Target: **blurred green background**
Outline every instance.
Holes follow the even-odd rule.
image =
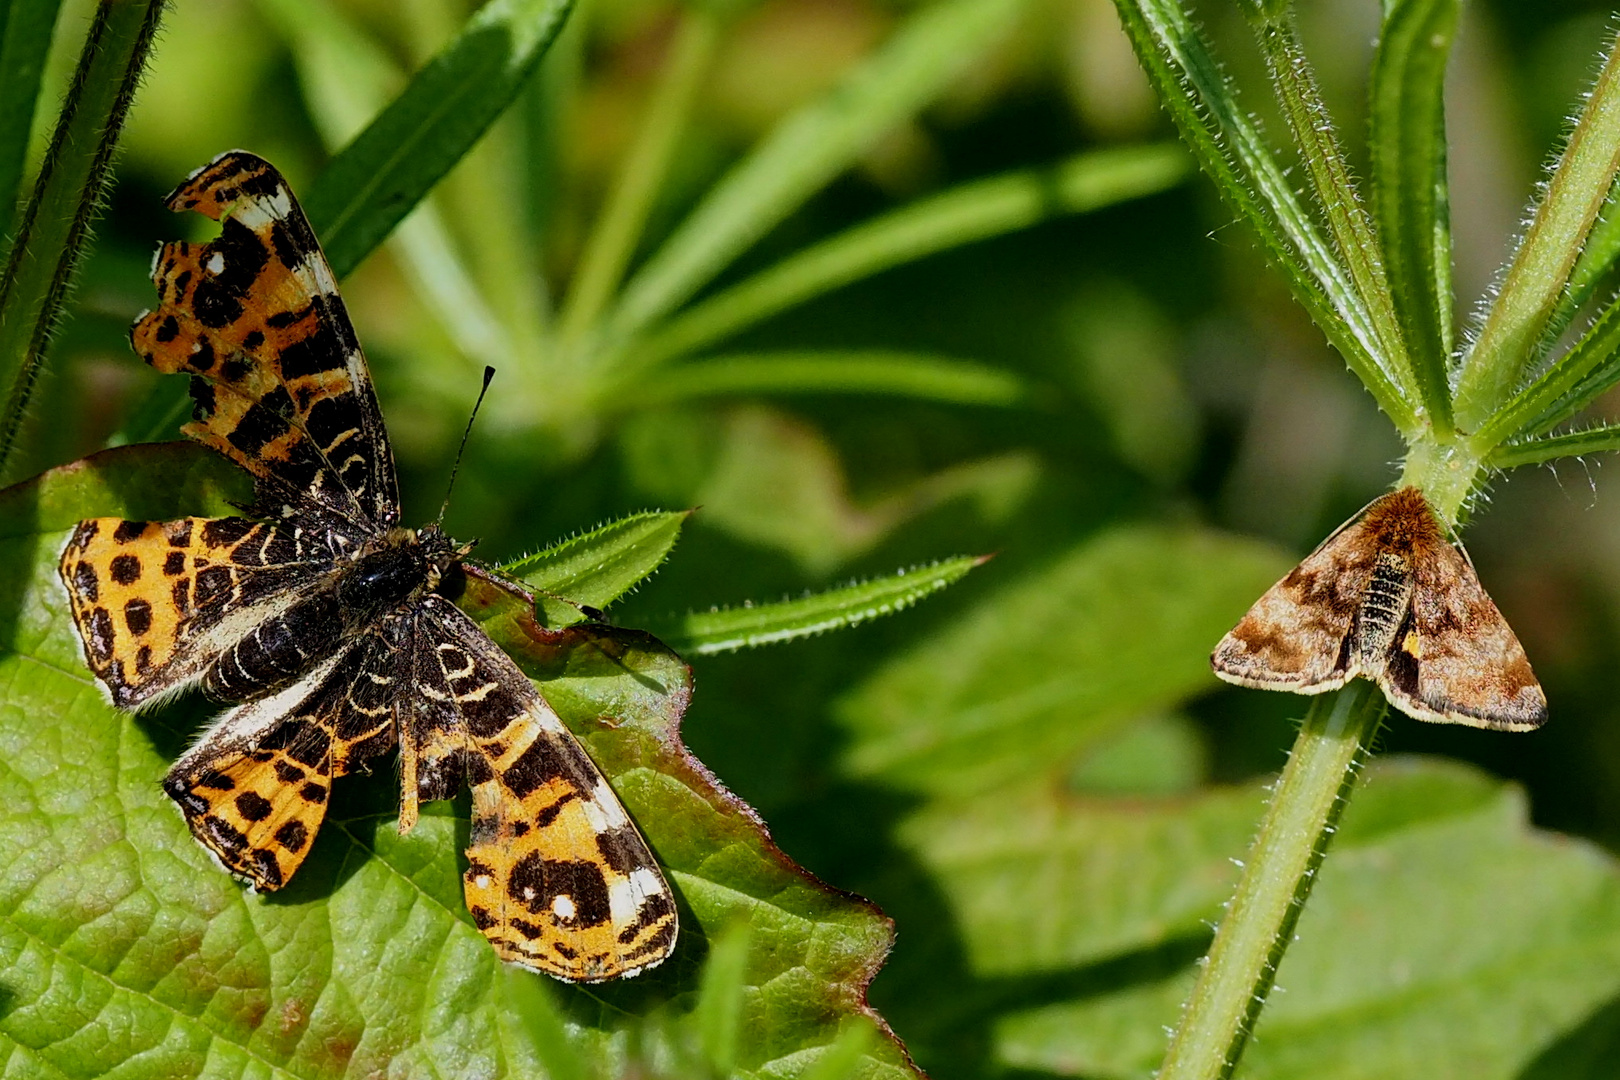
[[[1017,406],[957,406],[896,396],[804,394],[605,404],[576,395],[532,332],[550,317],[671,43],[679,9],[650,0],[586,0],[521,101],[440,188],[429,209],[343,283],[392,431],[410,521],[433,515],[484,362],[501,369],[467,456],[447,525],[495,563],[635,509],[702,506],[662,572],[612,613],[621,625],[649,625],[689,609],[784,597],[950,554],[996,552],[996,559],[918,610],[807,643],[696,661],[697,696],[684,728],[691,749],[765,818],[783,849],[830,884],[871,897],[898,922],[898,948],[871,997],[926,1069],[940,1076],[975,1075],[995,1062],[992,1016],[1108,983],[1108,972],[999,980],[974,968],[945,889],[900,833],[938,784],[885,772],[868,727],[879,711],[905,742],[904,707],[886,703],[898,666],[936,650],[941,678],[993,653],[1000,695],[1032,691],[1019,731],[1072,727],[1088,688],[1047,685],[1072,649],[1106,670],[1107,627],[1154,626],[1175,657],[1129,654],[1121,662],[1136,681],[1165,680],[1092,736],[1043,743],[971,787],[993,801],[1061,776],[1075,790],[1112,786],[1143,797],[1250,779],[1280,766],[1301,700],[1228,688],[1195,672],[1202,653],[1266,581],[1394,479],[1399,440],[1200,178],[1154,196],[937,255],[819,297],[710,352],[881,348],[969,359],[1016,373],[1031,390]],[[127,326],[153,298],[146,271],[153,248],[199,224],[164,212],[161,195],[220,150],[241,145],[277,162],[298,190],[371,114],[355,84],[371,84],[382,101],[460,25],[468,9],[438,0],[215,0],[172,7],[126,133],[115,188],[33,409],[16,476],[71,460],[139,430],[170,398],[126,346]],[[1553,722],[1528,737],[1390,720],[1380,750],[1451,755],[1526,785],[1535,823],[1620,848],[1620,509],[1596,460],[1501,477],[1465,536],[1482,578],[1523,641],[1549,696]],[[721,276],[719,288],[819,238],[954,183],[1060,160],[1081,150],[1173,139],[1105,0],[1031,0],[1013,28],[925,112],[895,129]],[[1497,0],[1469,5],[1449,78],[1452,211],[1459,296],[1483,295],[1612,19],[1604,3]],[[641,248],[650,251],[715,179],[784,114],[824,92],[919,5],[882,0],[765,0],[740,8],[724,33]],[[1177,529],[1208,525],[1248,571],[1208,601],[1216,631],[1183,644],[1176,621],[1109,595],[1109,561],[1083,545],[1129,525],[1169,538],[1162,559],[1183,558]],[[1379,11],[1371,0],[1303,4],[1304,32],[1339,120],[1355,133]],[[1204,2],[1197,11],[1263,118],[1270,106],[1233,5]],[[1068,610],[1043,586],[1080,551],[1098,578]],[[70,71],[90,4],[65,4],[52,87]],[[1191,563],[1171,589],[1217,588]],[[1200,951],[1196,944],[1153,962],[1172,969]]]

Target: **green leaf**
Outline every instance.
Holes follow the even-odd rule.
[[[354,269],[464,155],[511,103],[557,35],[573,0],[489,0],[465,25],[459,35],[437,55],[360,135],[336,156],[301,201],[336,275],[341,278]]]
[[[1265,18],[1254,19],[1258,44],[1293,137],[1303,173],[1310,179],[1319,212],[1326,220],[1338,252],[1376,335],[1374,353],[1401,388],[1408,389],[1408,403],[1422,402],[1429,423],[1446,435],[1451,431],[1449,388],[1443,365],[1414,366],[1406,348],[1374,224],[1351,177],[1351,171],[1311,63],[1300,40],[1291,2],[1261,5],[1275,10]]]
[[[18,200],[44,69],[62,0],[15,0],[0,8],[0,100],[5,106],[0,112],[0,235],[9,238]]]
[[[1209,53],[1208,47],[1178,0],[1115,0],[1120,17],[1144,70],[1183,137],[1230,207],[1254,228],[1268,260],[1282,273],[1287,286],[1401,432],[1410,435],[1419,431],[1418,417],[1402,393],[1402,374],[1386,366],[1365,305],[1333,251],[1295,195],[1291,183],[1246,110],[1239,104],[1234,86]]]
[[[1612,451],[1620,449],[1620,425],[1608,424],[1596,424],[1591,427],[1554,436],[1538,438],[1502,445],[1487,459],[1491,467],[1504,470],[1521,466]]]
[[[1557,163],[1480,330],[1464,360],[1456,395],[1458,421],[1467,431],[1481,428],[1501,406],[1538,353],[1537,346],[1570,278],[1583,245],[1615,181],[1620,164],[1620,50],[1612,39],[1605,61]]]
[[[638,376],[634,387],[614,399],[628,408],[697,398],[739,395],[820,394],[883,394],[955,404],[1003,407],[1021,403],[1029,397],[1025,383],[1015,375],[983,364],[932,355],[878,350],[799,350],[724,356],[680,364]]]
[[[35,382],[43,368],[51,336],[59,322],[94,217],[103,199],[113,154],[164,6],[160,0],[143,3],[104,3],[98,7],[36,185],[16,233],[0,281],[0,453],[0,476],[4,475]],[[12,209],[5,205],[6,226]]]
[[[1516,436],[1540,434],[1575,416],[1620,380],[1620,300],[1614,300],[1598,316],[1569,351],[1520,392],[1475,433],[1473,442],[1485,453]]]
[[[1237,878],[1231,857],[1242,854],[1265,803],[1265,793],[1255,786],[1203,794],[1190,806],[1180,800],[1074,799],[1048,785],[1033,784],[980,799],[940,798],[904,821],[897,834],[903,848],[922,861],[942,889],[961,935],[971,969],[982,978],[1063,971],[1188,936],[1202,936]],[[1012,903],[1018,896],[1039,897],[1038,905]]]
[[[1426,1080],[1438,1076],[1509,1080],[1620,990],[1620,875],[1613,859],[1592,846],[1530,829],[1521,792],[1460,765],[1396,758],[1378,763],[1350,808],[1277,979],[1277,987],[1244,1059],[1242,1076],[1270,1080],[1308,1076],[1325,1080]],[[1004,1066],[1108,1079],[1149,1077],[1164,1051],[1163,1026],[1175,1022],[1191,971],[1161,982],[1137,982],[1110,993],[1010,1014],[995,1026],[996,1055]],[[1053,854],[1034,853],[1006,890],[1040,867],[1067,875],[1087,863],[1103,863],[1118,840],[1117,828],[1092,808],[1058,809],[1068,846]],[[1217,871],[1219,857],[1241,853],[1245,842],[1222,827],[1231,795],[1211,794],[1190,807],[1182,831],[1208,821],[1207,841],[1179,851],[1134,847],[1115,857]],[[1107,877],[1063,895],[1076,907],[1108,900],[1147,910],[1171,897],[1160,884],[1133,900]],[[1025,940],[1082,923],[1061,913],[1020,934]],[[984,864],[960,874],[965,889],[988,898]],[[1203,889],[1205,918],[1216,916],[1223,888]],[[1033,943],[1007,946],[1029,958]],[[1181,885],[1162,870],[1149,879]],[[1099,832],[1084,836],[1087,820],[1097,821]],[[1002,940],[1021,931],[1003,924]]]
[[[1206,531],[1133,525],[1109,529],[990,596],[942,630],[891,659],[837,704],[837,715],[851,739],[842,768],[853,776],[923,791],[974,791],[1008,779],[1029,777],[1031,768],[1060,766],[1093,740],[1104,738],[1135,717],[1161,709],[1215,683],[1208,669],[1208,650],[1266,587],[1289,568],[1286,556],[1251,542]]]
[[[949,85],[973,59],[997,41],[1023,5],[1023,0],[944,0],[914,13],[880,50],[827,95],[785,119],[764,142],[722,179],[627,284],[619,303],[608,315],[606,340],[616,347],[680,306],[747,247],[845,169],[881,135],[926,104]]]
[[[1372,201],[1382,243],[1383,267],[1395,312],[1419,386],[1431,410],[1441,406],[1448,427],[1450,408],[1447,367],[1452,345],[1451,253],[1443,93],[1446,67],[1456,30],[1461,0],[1396,0],[1387,5],[1372,72],[1369,109]]]
[[[1620,259],[1620,181],[1612,188],[1586,239],[1567,286],[1560,298],[1543,336],[1544,343],[1562,336],[1583,306],[1589,301]]]
[[[640,368],[698,350],[806,300],[880,272],[949,249],[1029,227],[1059,215],[1082,213],[1163,190],[1185,179],[1189,160],[1178,146],[1162,145],[1098,150],[1077,155],[1049,169],[1024,170],[966,183],[871,219],[812,246],[686,310],[634,348],[632,367]]]
[[[897,613],[957,581],[989,558],[985,556],[962,556],[790,600],[690,613],[661,635],[671,642],[671,647],[683,655],[709,655],[789,641],[857,625],[870,619]]]
[[[544,595],[537,596],[537,610],[546,626],[565,626],[583,618],[579,606],[606,608],[657,570],[674,546],[691,511],[665,512],[649,511],[617,520],[528,556],[501,565],[500,573]]]
[[[433,805],[405,838],[395,829],[392,769],[342,782],[309,858],[288,888],[269,897],[245,891],[195,843],[156,782],[210,707],[196,697],[138,715],[112,710],[85,669],[55,566],[66,528],[81,513],[160,515],[222,509],[219,466],[196,447],[115,450],[0,493],[0,521],[17,525],[0,542],[0,598],[14,606],[0,622],[0,849],[8,854],[0,883],[0,1052],[13,1072],[61,1077],[235,1075],[330,1077],[372,1074],[486,1076],[582,1075],[585,1060],[613,1073],[645,1070],[624,1030],[649,1013],[686,1011],[698,996],[706,938],[740,922],[750,927],[734,1076],[789,1075],[839,1053],[841,1032],[854,1025],[873,1033],[858,1070],[873,1078],[917,1075],[864,1003],[864,990],[890,945],[891,925],[873,907],[815,882],[772,843],[757,817],[686,753],[677,729],[692,687],[687,666],[647,634],[594,627],[547,632],[532,621],[532,601],[470,566],[462,603],[528,672],[603,770],[663,861],[681,902],[682,939],[672,960],[632,980],[577,988],[525,973],[506,974],[464,910],[459,879],[467,826],[465,803]]]

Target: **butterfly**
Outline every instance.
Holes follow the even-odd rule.
[[[171,211],[195,210],[222,223],[217,240],[164,244],[153,265],[160,306],[140,317],[130,332],[136,353],[161,372],[190,374],[194,416],[183,431],[253,474],[254,499],[241,516],[156,522],[101,518],[79,522],[61,555],[60,573],[89,666],[120,708],[140,708],[194,685],[230,707],[173,766],[162,783],[196,837],[229,870],[260,890],[279,890],[297,872],[321,827],[333,781],[397,746],[402,788],[398,829],[413,828],[420,804],[472,788],[472,810],[464,888],[469,913],[501,958],[571,981],[594,982],[634,974],[660,963],[674,948],[678,920],[672,893],[648,846],[595,765],[516,664],[447,596],[467,552],[435,526],[402,528],[393,456],[368,369],[328,264],[290,188],[274,166],[249,153],[231,150],[192,175],[167,200]]]
[[[1220,678],[1239,685],[1312,694],[1336,689],[1360,674],[1376,681],[1394,705],[1417,719],[1507,730],[1531,730],[1547,721],[1546,699],[1519,641],[1483,587],[1465,551],[1449,542],[1431,506],[1416,488],[1406,487],[1376,499],[1342,526],[1259,600],[1214,650],[1211,666]]]

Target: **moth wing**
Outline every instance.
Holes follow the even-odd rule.
[[[1414,560],[1414,584],[1410,615],[1395,640],[1379,683],[1398,708],[1420,719],[1504,730],[1532,730],[1547,721],[1546,699],[1518,639],[1484,589],[1467,557],[1450,543],[1440,543]]]
[[[407,789],[400,825],[414,819],[416,800],[448,797],[463,780],[472,787],[473,808],[464,887],[469,913],[502,958],[572,982],[595,982],[634,974],[661,963],[674,948],[678,928],[674,897],[650,849],[590,757],[510,658],[458,609],[440,597],[428,597],[417,620],[416,685],[420,697],[405,740],[416,745],[404,767]]]
[[[268,517],[316,513],[366,532],[367,526],[392,525],[398,510],[397,485],[390,446],[368,369],[334,278],[305,215],[281,174],[265,160],[243,151],[229,151],[194,174],[167,199],[170,210],[195,210],[222,222],[221,236],[209,243],[169,242],[159,252],[152,271],[160,306],[139,319],[130,332],[135,351],[160,372],[193,374],[194,420],[184,432],[241,465],[256,478],[259,506]]]
[[[186,518],[163,523],[103,518],[81,521],[65,544],[58,570],[67,590],[70,610],[92,672],[107,685],[116,706],[133,707],[199,679],[221,650],[252,631],[264,618],[316,588],[331,557],[311,550],[302,533],[292,527],[235,518]]]
[[[1252,607],[1216,647],[1210,661],[1217,677],[1238,685],[1313,694],[1338,688],[1357,673],[1351,633],[1362,597],[1372,577],[1377,555],[1361,521],[1364,511],[1345,524],[1273,586]]]
[[[234,708],[220,717],[170,769],[163,783],[166,793],[178,803],[194,836],[230,871],[264,892],[282,888],[301,865],[323,821],[332,779],[393,744],[390,648],[379,634],[372,634],[327,660],[298,682],[277,693]]]

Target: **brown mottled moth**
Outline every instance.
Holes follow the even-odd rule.
[[[1547,720],[1545,697],[1519,642],[1480,583],[1465,551],[1449,542],[1432,508],[1418,490],[1409,486],[1375,500],[1336,531],[1260,599],[1215,649],[1210,662],[1219,678],[1244,686],[1314,694],[1336,689],[1358,675],[1374,680],[1397,708],[1421,720],[1517,731],[1536,729]]]

